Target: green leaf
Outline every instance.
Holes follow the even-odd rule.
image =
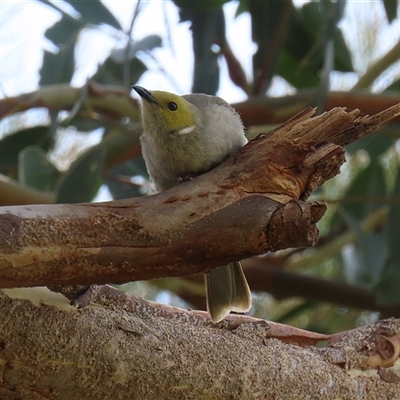
[[[57,55],[47,51],[44,52],[43,62],[42,66],[40,70],[40,80],[39,84],[42,86],[59,83],[70,83],[74,73],[74,51],[69,46],[60,51]]]
[[[399,261],[400,259],[399,231],[400,225],[400,203],[395,203],[390,208],[387,225],[389,250],[391,261]],[[400,168],[397,173],[397,176],[393,192],[392,194],[393,198],[400,199]],[[399,270],[400,273],[400,267]]]
[[[42,65],[40,72],[40,86],[57,83],[69,83],[73,76],[75,67],[74,52],[76,39],[79,32],[76,24],[65,18],[64,18],[47,30],[45,34],[59,49],[56,54],[45,50]]]
[[[144,161],[142,157],[136,157],[136,158],[118,166],[107,172],[107,176],[110,177],[105,181],[114,200],[143,196],[144,194],[142,190],[137,186],[127,182],[122,182],[112,178],[115,177],[122,176],[128,179],[133,176],[137,175],[142,177],[147,180],[149,179]]]
[[[343,195],[343,201],[340,205],[340,207],[333,217],[331,224],[331,229],[339,227],[343,225],[343,222],[349,222],[344,219],[344,215],[347,215],[359,221],[378,208],[382,207],[382,198],[388,194],[388,192],[382,166],[376,162],[371,162],[369,166],[360,172],[356,176],[347,190]]]
[[[280,75],[297,88],[302,88],[306,86],[301,77],[304,73],[304,80],[311,83],[320,78],[320,70],[322,69],[325,55],[326,42],[333,39],[334,43],[334,69],[341,71],[353,71],[351,56],[343,37],[342,33],[336,24],[341,16],[341,8],[336,8],[334,13],[323,13],[319,3],[315,2],[311,2],[298,9],[295,9],[292,15],[288,29],[286,42],[284,48],[287,54],[283,54],[277,71]]]
[[[32,187],[39,190],[49,191],[53,190],[60,176],[60,172],[48,158],[46,153],[39,146],[28,146],[21,151],[19,155],[18,176],[19,182],[23,183],[24,185]]]
[[[391,23],[397,16],[398,1],[396,0],[382,0],[383,2],[387,17],[388,21]]]
[[[215,95],[218,90],[220,81],[219,76],[218,56],[211,54],[205,59],[201,60],[197,60],[195,65],[192,89],[192,93],[203,93],[213,95]]]
[[[280,323],[287,323],[291,321],[292,319],[300,317],[305,311],[309,311],[315,309],[318,304],[316,301],[311,300],[307,300],[300,303],[299,305],[295,306],[282,314],[282,315],[275,319],[275,322]]]
[[[349,257],[342,257],[347,279],[349,283],[360,285],[367,287],[372,287],[376,285],[379,280],[385,263],[387,250],[386,243],[386,235],[382,232],[364,233],[360,226],[360,220],[347,213],[342,209],[340,212],[343,218],[356,235],[356,241]]]
[[[389,86],[383,91],[388,92],[398,92],[396,93],[391,93],[397,96],[399,91],[400,91],[400,80],[398,79],[397,79]]]
[[[92,200],[97,193],[103,181],[102,174],[104,165],[105,153],[104,147],[101,145],[96,145],[86,152],[72,163],[71,167],[61,179],[58,186],[57,195],[57,203],[71,203],[88,202]]]
[[[400,281],[400,270],[398,260],[386,263],[384,274],[381,281],[375,290],[376,294],[377,304],[380,305],[393,305],[400,304],[400,293],[399,289]]]
[[[381,199],[387,195],[387,189],[382,167],[379,163],[370,163],[370,165],[358,174],[353,180],[350,186],[344,195],[344,200],[340,207],[343,212],[358,220],[362,219],[376,209],[382,207]],[[375,197],[377,200],[373,201]]]
[[[385,227],[386,241],[388,248],[388,258],[382,276],[382,280],[377,288],[378,301],[382,304],[393,304],[400,303],[400,293],[399,289],[400,285],[400,247],[399,238],[400,216],[400,204],[396,203],[391,206],[388,217],[387,223]],[[400,198],[400,168],[397,174],[395,185],[392,196],[398,199]]]
[[[126,52],[126,47],[120,47],[113,49],[112,54],[111,52],[111,57],[115,62],[123,64],[127,60],[131,60],[135,58],[138,52],[143,51],[145,52],[153,50],[162,46],[162,38],[158,35],[149,35],[138,41],[130,42],[128,52]]]
[[[279,58],[277,69],[281,77],[282,77],[289,83],[298,89],[304,89],[319,85],[320,77],[318,71],[305,64],[299,64],[299,60],[294,57],[293,53],[289,52],[286,48],[283,48]],[[296,65],[296,68],[292,67]]]
[[[333,37],[335,44],[335,69],[346,72],[354,70],[352,64],[351,55],[345,43],[343,35],[337,24],[342,15],[341,8],[335,9],[328,13],[323,10],[318,2],[312,2],[305,5],[300,9],[297,10],[296,19],[300,29],[309,37],[310,45],[306,51],[304,61],[309,63],[315,66],[319,66],[323,57],[327,38]],[[292,38],[294,33],[292,30],[287,37]],[[310,52],[311,45],[315,50]]]
[[[396,139],[393,135],[386,134],[384,129],[357,141],[348,146],[346,146],[346,150],[351,154],[360,149],[367,151],[372,160],[376,160],[378,156],[382,155],[385,152],[393,145]]]
[[[293,8],[292,2],[287,0],[281,1],[267,0],[265,1],[249,1],[247,4],[251,16],[252,36],[253,41],[257,44],[258,48],[253,57],[253,66],[255,85],[255,90],[254,94],[261,94],[260,89],[268,87],[272,78],[275,73],[278,59],[286,33],[288,25]]]
[[[49,28],[45,32],[45,36],[57,46],[63,46],[68,40],[72,36],[76,36],[77,31],[79,31],[84,25],[79,23],[79,21],[68,17],[64,15],[62,18]]]
[[[142,129],[140,123],[135,123],[124,126],[128,129],[118,129],[114,126],[113,130],[105,130],[103,135],[101,144],[102,144],[106,151],[105,160],[106,168],[108,169],[114,167],[112,166],[123,164],[126,160],[131,159],[141,154],[140,143],[140,136],[142,133]]]
[[[250,11],[249,10],[248,1],[250,0],[240,0],[240,1],[235,14],[235,17],[237,17],[243,13],[246,12]]]
[[[14,168],[18,165],[18,156],[21,150],[30,145],[37,145],[45,151],[48,151],[52,144],[51,134],[48,126],[35,126],[35,127],[24,129],[6,136],[0,140],[0,170],[5,170],[7,174],[7,169]]]
[[[82,132],[92,132],[97,129],[102,128],[103,128],[103,126],[100,121],[99,121],[95,119],[82,117],[81,115],[77,114],[71,119],[67,118],[60,123],[61,128],[62,127],[71,127],[71,126],[75,127],[77,131]]]
[[[181,9],[180,14],[182,21],[192,21],[191,25],[194,56],[194,75],[192,88],[192,92],[197,92],[215,95],[219,86],[219,67],[218,60],[219,54],[213,52],[212,48],[213,44],[217,44],[222,47],[225,42],[225,18],[222,8],[203,11],[194,11],[190,9]]]
[[[76,21],[65,16],[45,32],[45,36],[55,44],[59,49],[57,53],[50,52],[45,50],[42,65],[40,72],[40,86],[58,83],[69,83],[73,76],[75,67],[74,52],[77,37],[82,26]]]
[[[224,4],[230,1],[231,0],[211,0],[203,1],[183,0],[173,0],[177,7],[178,7],[182,10],[206,11],[207,11],[221,8]]]
[[[106,60],[99,68],[97,72],[93,75],[92,79],[99,83],[108,84],[123,85],[123,64],[115,62],[110,56]],[[130,73],[130,80],[131,84],[136,83],[147,69],[147,68],[143,62],[136,58],[130,61],[129,69]]]
[[[99,0],[82,1],[70,0],[64,0],[65,2],[70,4],[81,16],[81,24],[86,24],[88,23],[96,25],[103,24],[107,24],[119,30],[123,29],[122,28],[119,22],[103,3]],[[63,7],[59,7],[57,2],[52,1],[51,6],[59,10],[64,13]],[[48,5],[49,1],[47,0],[38,0],[43,3]]]
[[[74,0],[70,1],[66,0],[67,2],[71,4],[73,8],[79,12],[86,23],[95,24],[93,25],[106,24],[112,26],[118,30],[122,30],[122,27],[119,22],[115,17],[104,4],[104,3],[99,0],[83,1],[78,1]]]

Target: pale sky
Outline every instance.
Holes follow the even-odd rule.
[[[41,48],[53,49],[51,45],[43,36],[44,30],[59,19],[59,13],[47,6],[32,0],[30,1],[0,1],[0,58],[9,61],[0,63],[0,96],[11,96],[19,93],[32,91],[37,88],[39,78],[38,73],[41,61]],[[154,51],[154,55],[168,75],[160,73],[159,66],[149,56],[141,55],[150,69],[139,83],[151,89],[167,90],[179,93],[189,93],[191,86],[193,58],[191,51],[191,34],[188,23],[179,23],[179,15],[173,3],[168,1],[153,0],[143,2],[143,10],[135,22],[132,38],[139,40],[151,34],[159,34],[164,40],[164,47]],[[89,74],[96,70],[98,62],[104,59],[112,48],[119,43],[116,31],[111,39],[108,30],[107,34],[95,29],[84,32],[78,51],[78,70],[73,80],[74,85],[79,86],[83,84]],[[227,22],[227,36],[233,50],[240,59],[247,74],[251,77],[251,57],[256,48],[250,37],[250,17],[245,13],[234,19],[237,3],[228,3],[225,7]],[[128,29],[136,1],[117,1],[106,2],[107,7],[113,12],[124,28]],[[221,76],[221,85],[219,94],[231,102],[242,100],[246,98],[242,90],[234,86],[230,81],[227,74],[223,72]],[[221,62],[222,69],[226,71],[225,64]],[[171,41],[167,40],[169,32]]]
[[[59,19],[59,13],[47,6],[33,0],[0,1],[0,89],[0,97],[9,96],[37,89],[39,78],[38,71],[40,67],[43,48],[52,49],[51,45],[43,36],[44,30]],[[157,62],[146,56],[142,57],[150,69],[141,79],[140,84],[151,89],[167,90],[182,94],[190,91],[191,86],[193,59],[191,51],[191,34],[187,23],[180,23],[177,9],[171,1],[152,0],[142,2],[143,10],[137,19],[133,31],[133,40],[139,40],[151,34],[159,34],[164,40],[164,47],[153,51]],[[341,23],[347,40],[355,55],[355,66],[360,73],[364,72],[368,60],[379,57],[398,41],[400,36],[400,24],[398,20],[389,25],[385,22],[385,15],[381,1],[359,1],[353,0],[347,2],[346,17]],[[82,36],[77,52],[78,69],[73,81],[73,85],[80,86],[85,82],[87,75],[95,71],[99,62],[104,59],[112,48],[123,43],[115,30],[110,29],[106,32],[96,29],[86,31]],[[250,18],[246,12],[234,18],[238,2],[229,2],[224,6],[227,22],[227,38],[235,54],[242,64],[247,74],[251,78],[251,58],[256,48],[255,44],[251,41]],[[105,1],[107,7],[113,12],[127,31],[137,2],[130,0]],[[221,61],[222,74],[219,95],[229,102],[243,101],[246,97],[241,89],[232,84],[226,72],[225,62]],[[346,89],[356,81],[356,76],[344,78],[334,74],[333,85],[335,89],[341,88]],[[376,90],[387,85],[387,76],[375,85]],[[277,94],[281,94],[282,85],[278,84],[274,89]],[[389,75],[399,68],[398,64],[388,71]],[[159,65],[165,70],[168,76],[160,72]],[[295,0],[299,4],[305,1]],[[170,32],[171,41],[167,40]]]

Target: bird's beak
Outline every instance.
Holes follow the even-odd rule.
[[[151,92],[144,88],[140,86],[135,85],[131,87],[139,94],[141,98],[151,103],[158,104],[157,102],[151,94]]]

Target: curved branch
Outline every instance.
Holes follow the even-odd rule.
[[[135,121],[140,121],[138,102],[131,97],[129,92],[126,88],[110,85],[101,85],[89,80],[84,88],[77,88],[73,87],[68,84],[58,84],[45,86],[36,91],[13,97],[8,97],[0,100],[0,119],[18,112],[25,111],[33,108],[44,107],[54,111],[72,110],[76,102],[82,101],[81,96],[82,89],[88,92],[86,93],[83,109],[89,112],[95,112],[112,119],[118,119],[128,117]]]
[[[210,172],[155,196],[144,198],[93,204],[5,207],[0,208],[0,287],[9,287],[66,284],[118,283],[169,276],[180,276],[207,271],[230,261],[284,248],[309,246],[316,243],[318,236],[316,223],[323,215],[326,207],[323,203],[304,201],[312,191],[339,172],[340,165],[344,162],[344,150],[338,145],[344,145],[378,129],[381,125],[400,114],[400,104],[373,117],[359,117],[359,111],[348,113],[339,107],[312,119],[315,110],[308,109],[267,135],[260,135],[224,163]]]
[[[97,306],[89,306],[81,310],[74,309],[62,295],[50,293],[44,288],[0,291],[0,319],[8,322],[0,325],[1,386],[0,395],[2,399],[32,399],[38,397],[64,399],[98,399],[127,398],[150,399],[196,399],[200,398],[229,399],[289,399],[295,394],[298,399],[348,398],[353,399],[396,399],[399,395],[395,363],[399,356],[400,321],[392,319],[331,337],[329,346],[321,349],[312,346],[330,337],[254,318],[232,315],[218,324],[212,323],[203,312],[191,312],[145,301],[104,285],[94,301]]]

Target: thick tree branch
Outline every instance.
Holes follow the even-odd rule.
[[[322,216],[325,210],[324,203],[304,201],[312,191],[336,174],[344,160],[344,150],[338,145],[345,145],[378,129],[382,124],[400,114],[400,104],[373,117],[360,117],[358,110],[348,113],[339,107],[312,119],[315,110],[310,108],[267,135],[261,135],[220,166],[210,172],[155,196],[98,204],[0,207],[0,287],[13,287],[61,284],[119,283],[128,281],[170,276],[186,275],[206,271],[230,261],[284,248],[309,246],[316,243],[318,234],[315,224]]]
[[[25,111],[34,108],[44,107],[54,111],[68,110],[72,110],[75,104],[82,100],[82,91],[85,90],[85,100],[82,105],[82,111],[93,113],[93,118],[95,113],[113,119],[120,119],[124,117],[128,117],[135,121],[139,121],[139,116],[138,103],[130,95],[129,91],[121,87],[110,85],[101,85],[90,80],[84,88],[74,88],[67,84],[58,84],[45,86],[36,91],[13,97],[9,97],[0,100],[0,119],[18,112]],[[90,114],[86,116],[90,117]]]
[[[48,292],[45,288],[4,290],[7,294],[0,292],[0,320],[9,321],[11,314],[13,323],[0,324],[0,345],[1,375],[0,398],[7,400],[30,400],[40,398],[63,400],[76,399],[193,399],[206,398],[235,400],[260,399],[298,399],[400,399],[398,368],[400,322],[393,319],[331,337],[329,347],[318,349],[312,345],[329,337],[274,323],[243,316],[231,316],[217,324],[212,323],[204,312],[190,312],[145,301],[104,285],[94,300],[94,305],[76,311],[61,295]]]
[[[191,312],[147,302],[103,285],[95,293],[90,306],[77,311],[64,296],[50,292],[45,288],[7,289],[0,293],[0,320],[8,322],[0,325],[1,398],[9,400],[38,398],[61,399],[80,398],[196,399],[202,397],[225,399],[265,399],[312,398],[400,399],[398,369],[400,324],[397,320],[382,321],[372,326],[329,337],[243,316],[231,316],[218,324],[213,324],[205,312]],[[313,245],[317,239],[316,223],[326,210],[323,203],[305,201],[312,191],[337,173],[344,160],[343,146],[377,129],[384,123],[400,114],[400,105],[374,117],[359,117],[359,113],[336,109],[312,119],[314,110],[308,109],[268,135],[261,135],[219,167],[208,173],[155,196],[100,204],[0,207],[0,288],[30,285],[119,282],[204,272],[228,261],[287,247]],[[313,347],[318,341],[330,339],[329,346],[321,349]]]

